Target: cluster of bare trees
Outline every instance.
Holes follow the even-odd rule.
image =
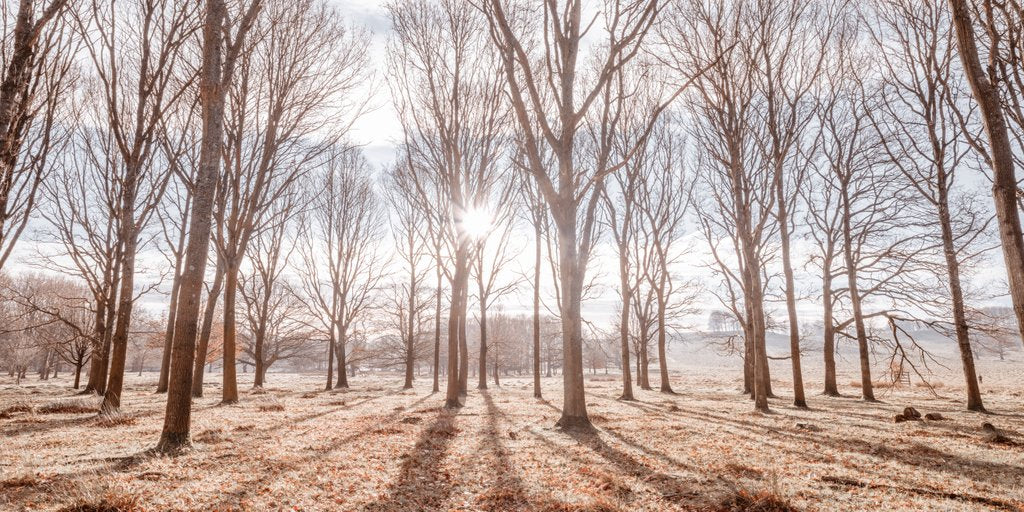
[[[838,395],[836,351],[843,339],[856,344],[863,398],[874,401],[873,357],[923,373],[931,357],[906,326],[916,322],[952,338],[960,354],[970,410],[985,410],[974,365],[978,349],[1004,354],[1006,333],[972,276],[998,246],[1002,248],[1017,330],[1024,334],[1024,250],[1019,217],[1024,205],[1015,171],[1024,161],[1023,9],[1016,2],[879,0],[806,2],[673,0],[606,1],[394,0],[384,6],[391,23],[382,71],[402,128],[395,162],[378,171],[348,137],[375,87],[368,34],[354,28],[325,0],[257,0],[186,2],[164,0],[23,1],[4,4],[3,75],[0,85],[0,271],[26,231],[39,250],[25,265],[62,277],[5,276],[0,337],[5,368],[20,379],[33,364],[44,377],[66,364],[78,377],[88,365],[86,390],[104,395],[103,412],[118,411],[127,367],[141,371],[150,353],[159,363],[158,391],[169,395],[160,451],[174,452],[188,446],[191,402],[204,394],[205,368],[216,360],[222,369],[221,402],[239,401],[237,367],[253,367],[254,387],[264,386],[270,366],[290,358],[316,361],[329,389],[346,387],[358,367],[400,368],[407,388],[426,370],[449,408],[463,404],[472,374],[481,390],[509,373],[534,375],[534,396],[541,397],[541,374],[559,370],[563,380],[562,428],[588,427],[583,372],[611,366],[622,370],[622,399],[634,400],[633,387],[653,388],[649,367],[656,363],[659,391],[672,394],[668,347],[696,313],[714,308],[714,331],[739,331],[745,388],[758,410],[768,411],[771,385],[767,336],[774,329],[786,333],[795,407],[807,407],[803,365],[810,345],[823,347],[824,393]],[[582,304],[600,292],[592,262],[606,246],[612,256],[619,313],[609,322],[587,322]],[[803,328],[797,306],[808,302],[821,312],[821,338]],[[502,307],[527,290],[532,294],[531,314],[518,317]],[[142,297],[165,297],[167,315],[159,320],[137,304]],[[699,286],[682,267],[702,267],[712,275]],[[700,309],[701,296],[720,303]]]

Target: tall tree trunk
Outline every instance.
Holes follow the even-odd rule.
[[[448,351],[446,399],[445,408],[456,408],[461,407],[460,398],[460,375],[463,371],[459,363],[460,325],[465,325],[461,316],[465,310],[463,302],[465,298],[464,291],[468,282],[468,266],[467,249],[464,241],[459,240],[456,250],[456,258],[452,285],[448,324]]]
[[[439,392],[440,350],[441,313],[442,291],[442,274],[440,264],[438,264],[435,271],[436,275],[435,310],[434,335],[433,372],[433,383],[432,392]]]
[[[222,404],[232,404],[238,402],[238,393],[236,369],[236,316],[235,312],[239,269],[237,262],[229,262],[225,278],[224,299],[223,342],[223,369]]]
[[[844,195],[844,210],[843,227],[844,245],[843,249],[847,275],[848,289],[858,345],[861,374],[862,394],[863,399],[867,401],[875,401],[871,379],[870,354],[865,326],[857,277],[857,268],[853,253],[852,229],[850,223],[850,214],[849,199]]]
[[[465,397],[468,393],[469,363],[468,358],[468,343],[467,334],[468,312],[468,269],[467,272],[467,280],[463,287],[461,307],[462,310],[460,314],[458,327],[459,347],[459,395]]]
[[[264,362],[264,353],[265,335],[261,327],[254,335],[254,381],[253,388],[262,388],[264,384],[263,377],[265,369]]]
[[[661,283],[662,288],[657,292],[658,309],[657,313],[658,317],[658,344],[659,370],[661,382],[660,385],[660,392],[665,393],[674,394],[670,384],[667,360],[667,352],[666,347],[667,339],[666,310],[667,306],[664,291],[665,282]],[[662,270],[667,273],[667,268]]]
[[[221,31],[228,15],[224,0],[207,0],[205,23],[203,33],[203,57],[200,81],[200,98],[202,106],[203,131],[198,174],[195,184],[184,270],[180,276],[179,307],[175,322],[167,405],[162,433],[155,451],[174,454],[191,445],[190,430],[192,377],[200,302],[209,249],[213,204],[223,142],[224,107],[226,90],[230,83],[233,59],[237,54],[237,50],[227,58],[226,69],[222,69],[224,38]],[[255,0],[242,19],[233,47],[239,49],[260,5],[260,0]]]
[[[623,390],[620,400],[630,401],[635,400],[633,392],[630,363],[629,330],[630,312],[632,294],[629,282],[628,262],[625,252],[628,248],[623,244],[619,245],[619,263],[621,304],[619,334],[620,340],[622,375]]]
[[[831,265],[831,258],[826,258],[824,265],[822,298],[823,306],[823,351],[825,371],[824,392],[825,396],[840,396],[837,385],[836,364],[835,355],[836,351],[835,340],[835,328],[833,314],[833,299]]]
[[[327,363],[327,376],[325,390],[330,391],[333,387],[333,383],[334,367],[333,369],[335,354],[335,345],[336,345],[334,332],[334,328],[332,326],[332,333],[329,340]]]
[[[649,380],[649,333],[646,327],[641,329],[640,337],[641,343],[639,350],[639,364],[640,362],[638,377],[640,387],[644,390],[651,390],[651,386]]]
[[[960,278],[960,265],[954,245],[954,236],[948,202],[948,194],[945,177],[941,175],[937,181],[938,189],[938,211],[944,251],[948,274],[948,281],[953,308],[953,318],[956,336],[962,363],[967,393],[967,410],[985,412],[976,372],[965,310],[963,293]]]
[[[565,206],[574,204],[573,198],[562,197],[558,210],[553,209],[559,236],[558,250],[559,254],[560,297],[562,302],[560,306],[563,348],[563,401],[562,414],[556,425],[562,428],[572,429],[579,428],[588,429],[592,427],[586,408],[583,355],[582,351],[583,339],[581,306],[585,275],[585,267],[579,253],[576,213],[575,208]],[[563,168],[570,161],[569,156],[561,159]],[[562,170],[559,175],[569,176],[569,172]]]
[[[486,298],[483,291],[483,284],[481,279],[479,287],[480,294],[479,315],[479,332],[480,336],[479,361],[478,389],[487,389],[487,356],[488,352],[487,337]]]
[[[540,279],[542,254],[541,235],[542,235],[539,222],[535,222],[535,254],[533,284],[533,317],[532,321],[533,349],[533,389],[535,398],[542,398],[540,370],[541,371],[540,351],[541,347],[540,316]],[[628,372],[628,365],[624,371]]]
[[[349,385],[348,381],[347,354],[347,327],[343,326],[339,326],[339,331],[338,342],[336,347],[337,367],[337,380],[335,384],[335,389],[342,388],[348,389]]]
[[[204,375],[203,370],[206,365],[210,336],[212,335],[213,323],[216,312],[216,306],[220,296],[225,274],[223,264],[218,255],[218,260],[213,283],[209,290],[203,315],[201,329],[199,333],[192,384],[192,396],[197,398],[203,396]]]
[[[117,314],[111,345],[112,350],[110,371],[101,410],[107,413],[118,411],[120,408],[126,359],[126,353],[133,305],[136,241],[134,214],[134,196],[124,198],[125,204],[122,208],[120,222],[124,225],[119,236],[122,237],[122,259]],[[130,178],[125,183],[124,187],[134,187],[135,180]]]
[[[981,112],[982,119],[990,144],[989,158],[993,173],[992,191],[1012,302],[1022,340],[1024,342],[1024,243],[1017,205],[1018,191],[1013,152],[999,90],[989,79],[985,68],[980,60],[970,11],[967,0],[950,0],[952,11],[952,23],[955,29],[959,52],[967,80]]]
[[[75,364],[74,382],[73,389],[79,389],[80,383],[81,372],[84,365],[80,364]]]
[[[800,337],[796,305],[796,288],[790,253],[790,236],[788,223],[789,219],[781,187],[781,178],[779,182],[778,198],[779,204],[777,209],[780,234],[782,263],[784,276],[786,301],[789,325],[789,333],[794,395],[794,406],[798,408],[807,408],[801,367],[800,344]]]
[[[171,354],[174,332],[173,328],[175,323],[176,312],[180,283],[181,268],[184,258],[179,256],[175,266],[174,277],[169,302],[167,321],[167,328],[165,334],[165,339],[161,362],[160,374],[156,393],[165,393],[167,390]],[[183,228],[179,240],[179,246],[183,246],[185,241],[185,231]]]

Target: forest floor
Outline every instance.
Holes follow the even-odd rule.
[[[375,511],[478,510],[602,511],[667,510],[785,510],[784,503],[797,510],[1021,510],[1024,505],[1024,404],[1019,388],[994,386],[986,390],[986,404],[995,414],[966,413],[956,387],[940,388],[936,397],[919,388],[883,392],[880,403],[865,403],[855,397],[830,398],[811,393],[811,410],[794,409],[786,397],[771,400],[772,414],[754,414],[751,402],[739,393],[735,378],[675,375],[676,396],[638,390],[636,402],[620,402],[617,376],[587,375],[588,409],[596,429],[591,433],[565,432],[553,427],[559,416],[561,377],[543,379],[544,401],[533,398],[530,378],[509,378],[486,392],[471,389],[464,408],[454,413],[440,408],[444,395],[430,393],[430,378],[421,378],[414,389],[402,390],[399,378],[389,375],[357,375],[350,389],[324,392],[320,376],[271,374],[265,390],[245,393],[238,405],[219,406],[219,385],[213,381],[193,407],[193,451],[175,458],[146,456],[161,431],[165,396],[153,394],[155,375],[131,376],[125,389],[125,416],[104,420],[88,410],[96,401],[75,397],[65,377],[41,383],[33,378],[16,387],[5,375],[0,381],[0,510],[350,510]],[[940,413],[944,420],[895,423],[893,417],[909,404],[924,413]],[[982,422],[992,422],[1012,441],[989,443],[981,431]]]

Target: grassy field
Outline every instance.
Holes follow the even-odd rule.
[[[596,429],[593,433],[565,433],[553,427],[559,415],[561,379],[544,378],[545,400],[533,399],[530,379],[504,379],[501,387],[483,391],[471,389],[464,408],[454,413],[440,408],[443,396],[431,393],[428,378],[403,392],[400,379],[384,375],[357,375],[350,390],[323,392],[320,376],[272,374],[265,390],[244,393],[240,404],[220,407],[216,377],[193,408],[194,451],[174,459],[144,455],[157,442],[163,419],[164,396],[153,394],[155,375],[132,376],[126,385],[125,415],[104,419],[91,410],[97,401],[74,396],[65,377],[41,383],[32,378],[17,387],[5,375],[0,382],[0,510],[362,510],[373,511],[472,510],[624,511],[653,510],[1019,510],[1024,502],[1024,408],[1012,376],[1003,385],[987,384],[985,399],[993,414],[965,413],[957,386],[939,387],[937,397],[920,388],[883,391],[881,403],[810,395],[811,410],[794,410],[785,398],[772,399],[772,415],[753,414],[751,403],[738,392],[735,372],[703,371],[675,375],[676,396],[640,390],[637,402],[619,402],[616,376],[588,376],[589,410]],[[940,413],[944,420],[895,423],[892,417],[910,404],[924,413]],[[991,443],[980,428],[983,421],[994,423],[1011,442]],[[786,383],[780,380],[775,390],[783,396]]]

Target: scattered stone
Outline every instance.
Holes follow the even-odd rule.
[[[903,416],[908,420],[921,420],[921,415],[919,411],[912,407],[906,407],[903,412]]]
[[[816,425],[812,424],[804,423],[797,423],[796,425],[799,429],[811,432],[820,432],[822,429]]]
[[[982,423],[983,439],[987,442],[997,444],[1014,444],[1012,440],[1003,434],[1000,430],[990,423]]]
[[[894,416],[894,422],[897,423],[901,423],[907,421],[907,419],[904,415],[900,414],[898,414]]]
[[[518,434],[514,431],[509,431],[508,434],[510,439],[515,440],[518,438]]]
[[[929,413],[925,415],[925,419],[931,421],[941,421],[945,419],[940,413]]]
[[[402,419],[400,422],[404,424],[417,424],[421,422],[423,418],[416,416],[410,416]]]

